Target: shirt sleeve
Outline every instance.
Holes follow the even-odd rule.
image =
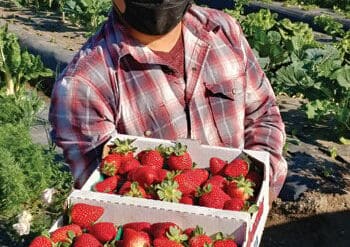
[[[66,76],[55,83],[55,87],[52,94],[50,107],[49,118],[52,128],[51,134],[54,142],[63,149],[65,161],[70,167],[72,173],[75,180],[75,187],[80,188],[94,169],[95,169],[100,162],[103,144],[116,132],[113,115],[109,105],[103,96],[93,84],[79,76],[71,77]]]
[[[268,151],[270,154],[270,190],[276,198],[283,186],[287,173],[287,163],[282,154],[284,143],[285,145],[285,127],[281,117],[273,90],[269,81],[259,64],[242,31],[239,27],[239,39],[244,56],[246,74],[245,115],[245,149]]]

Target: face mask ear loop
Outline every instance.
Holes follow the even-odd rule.
[[[127,24],[123,17],[123,13],[121,13],[121,12],[117,6],[116,5],[114,1],[112,0],[113,9],[117,15],[118,16],[118,20],[123,24],[121,25],[127,26]]]

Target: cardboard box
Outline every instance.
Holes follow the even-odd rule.
[[[231,148],[203,145],[194,140],[184,139],[173,141],[124,135],[117,135],[110,142],[115,138],[124,139],[136,139],[133,144],[138,148],[136,152],[149,148],[154,148],[160,144],[172,146],[177,142],[181,142],[187,146],[193,160],[199,167],[203,168],[208,167],[210,157],[216,156],[228,161],[232,160],[238,156],[243,152],[263,166],[264,174],[263,182],[256,203],[259,208],[257,212],[252,215],[250,213],[210,208],[148,199],[138,198],[95,192],[91,192],[91,187],[100,180],[101,174],[97,168],[84,185],[80,191],[74,191],[70,197],[71,202],[84,202],[96,205],[101,205],[107,210],[103,220],[107,220],[121,224],[134,221],[148,221],[152,222],[161,221],[172,221],[182,226],[190,227],[188,226],[202,225],[207,233],[211,234],[220,231],[228,235],[234,236],[238,244],[244,247],[257,246],[259,245],[268,214],[269,160],[269,154],[265,152],[249,150],[242,150]]]

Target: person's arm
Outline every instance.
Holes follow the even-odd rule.
[[[285,143],[285,133],[284,124],[282,120],[273,90],[269,81],[266,77],[250,47],[237,21],[234,20],[229,23],[229,36],[233,45],[235,46],[239,45],[244,58],[246,78],[245,111],[245,148],[248,149],[266,151],[270,153],[270,192],[271,202],[276,199],[284,183],[287,173],[287,164],[282,155],[283,147]]]
[[[52,135],[54,142],[63,149],[65,160],[69,165],[72,173],[75,179],[75,187],[80,188],[93,170],[95,169],[101,159],[102,149],[104,144],[116,130],[114,123],[114,119],[113,112],[109,103],[101,92],[90,82],[80,77],[65,77],[56,83],[51,99],[49,119],[53,128]]]

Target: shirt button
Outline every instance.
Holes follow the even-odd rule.
[[[144,132],[144,136],[149,137],[152,135],[152,131],[151,130],[147,130]]]

